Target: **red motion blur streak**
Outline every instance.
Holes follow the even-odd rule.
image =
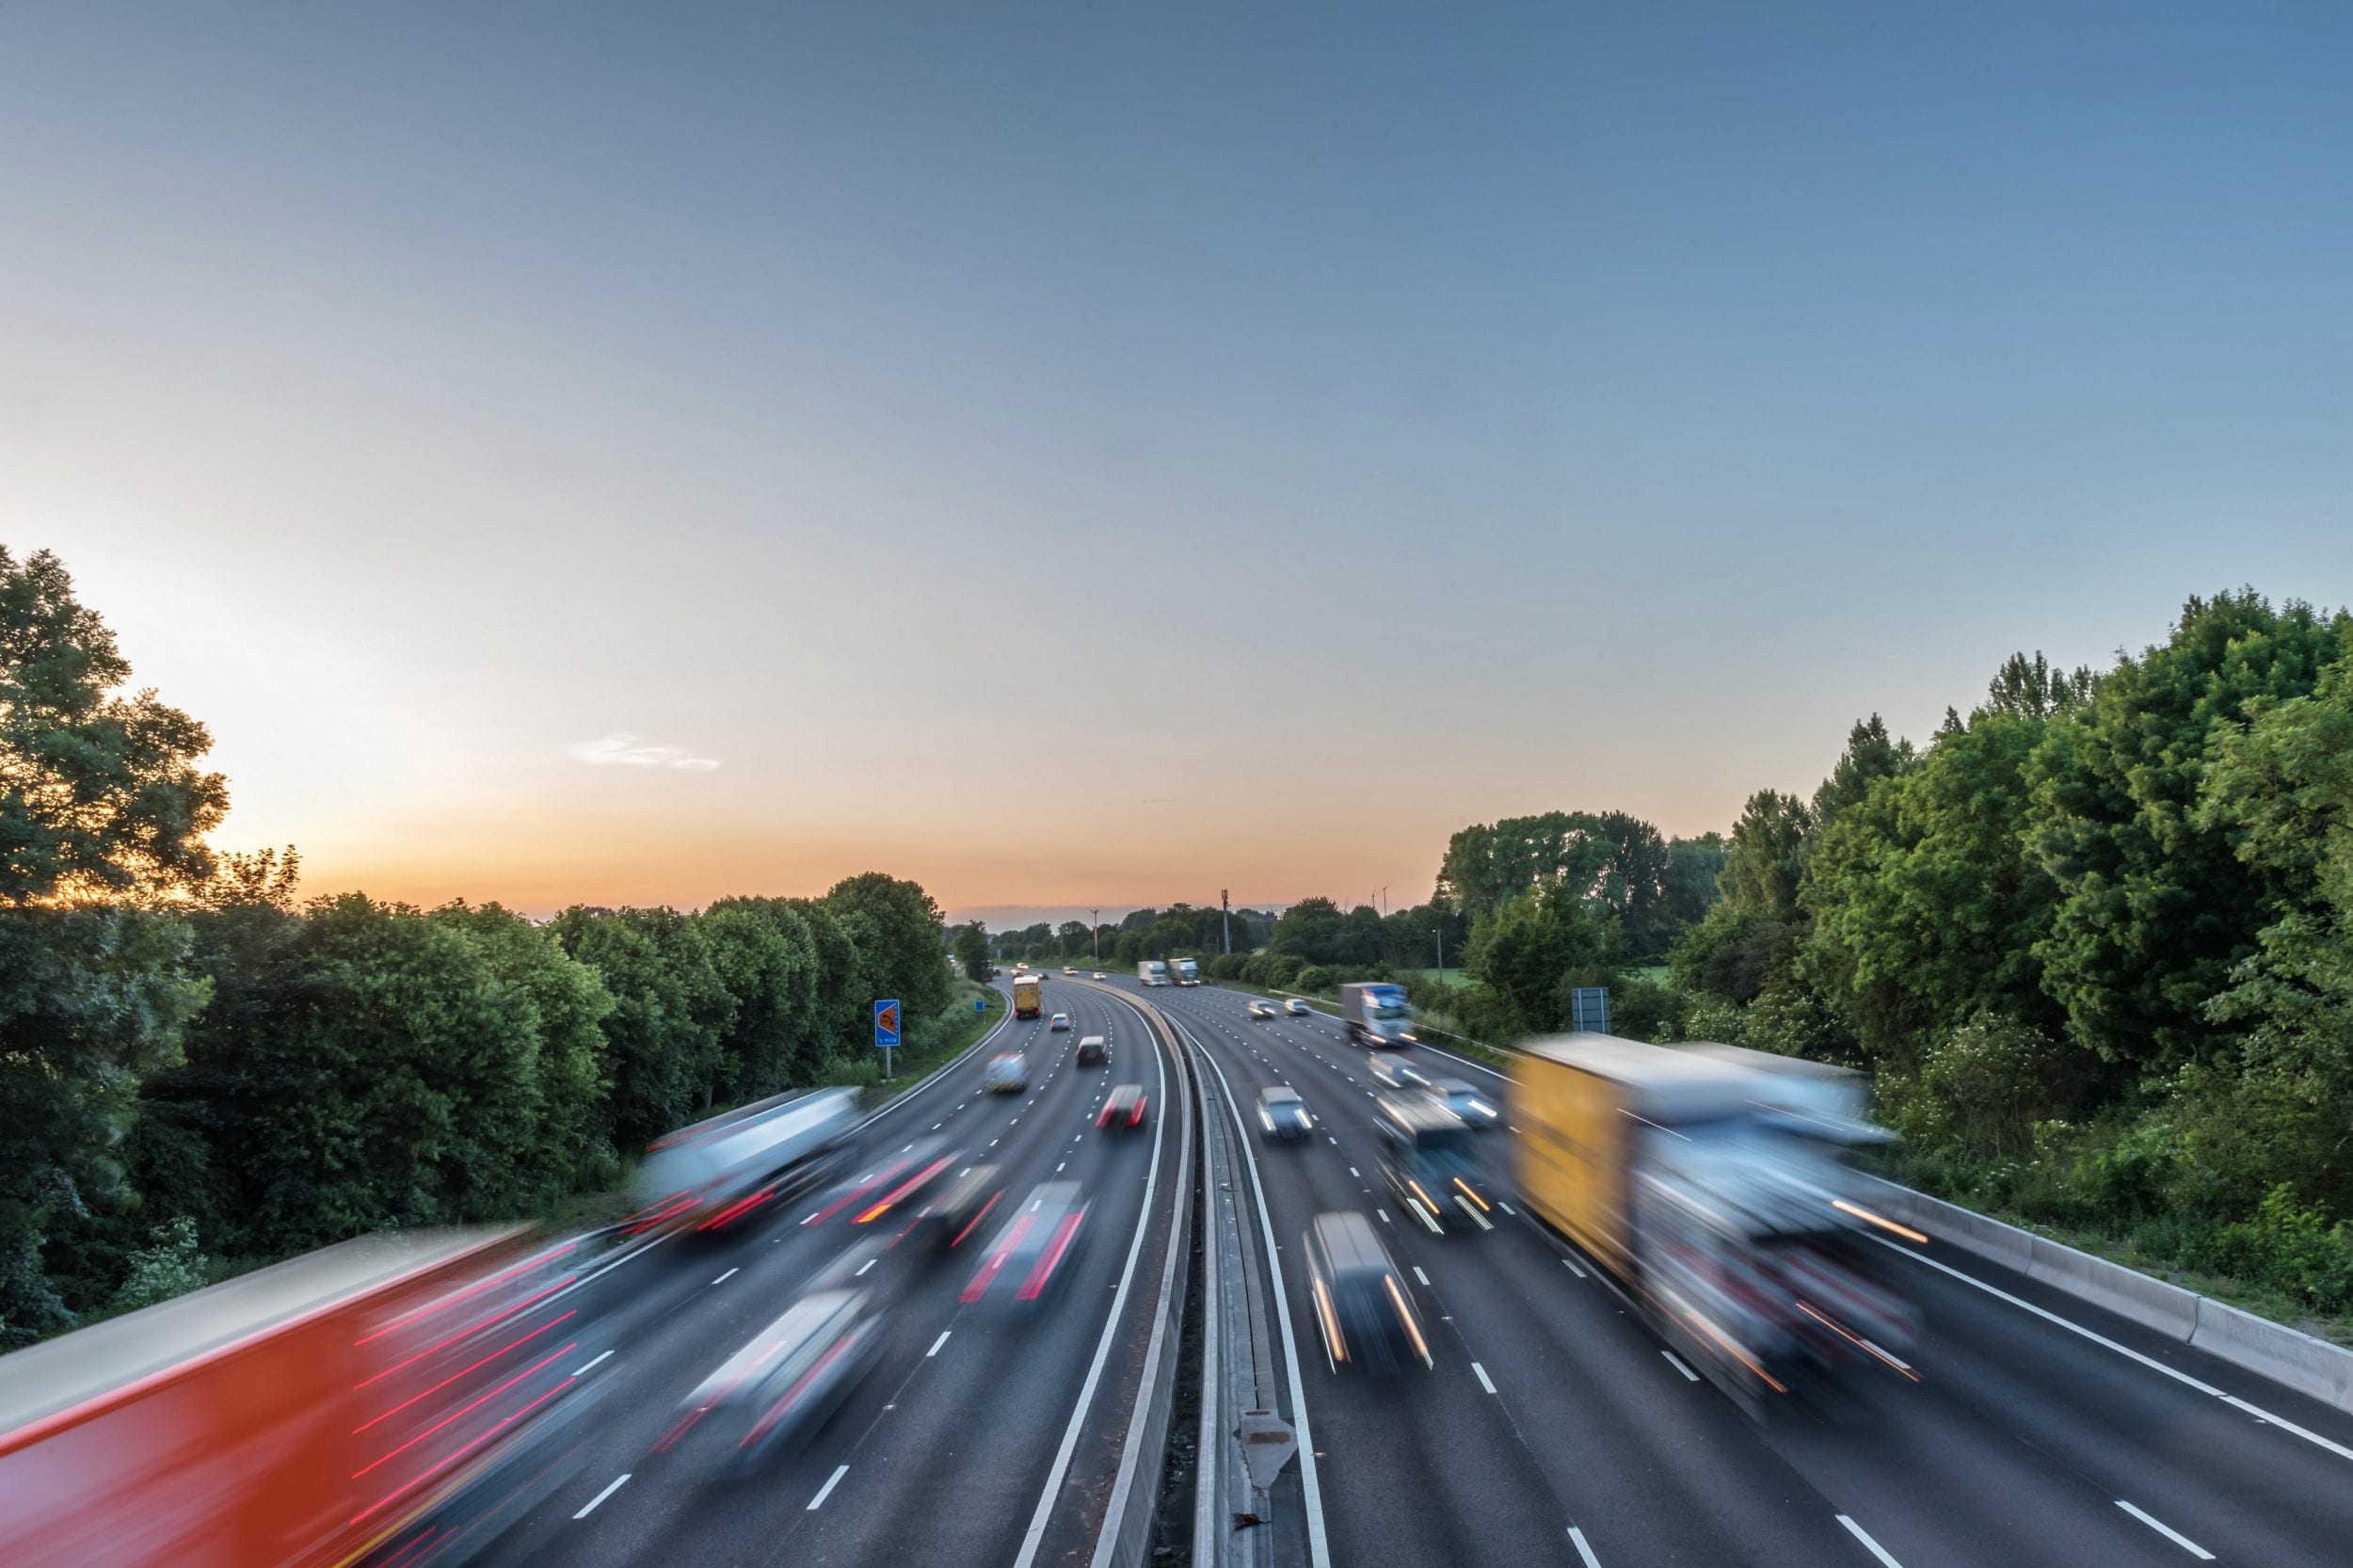
[[[576,1310],[568,1311],[486,1355],[468,1367],[353,1429],[354,1436],[364,1432],[435,1393],[534,1338],[577,1315]]]
[[[409,1325],[530,1270],[576,1250],[579,1243],[575,1240],[538,1255],[461,1290],[446,1296],[388,1324],[354,1341],[355,1348],[363,1347],[385,1336]]]
[[[1042,1257],[1016,1293],[1016,1299],[1025,1301],[1037,1299],[1064,1256],[1083,1217],[1082,1211],[1066,1215],[1058,1224]]]
[[[977,1214],[957,1234],[950,1243],[952,1248],[959,1245],[993,1207],[1001,1196],[1003,1189],[994,1192]]]
[[[363,1522],[371,1515],[451,1469],[488,1443],[507,1427],[519,1421],[559,1393],[576,1380],[568,1376],[554,1386],[513,1414],[494,1423],[479,1436],[440,1464],[403,1485],[352,1517],[346,1524],[355,1526]],[[578,1347],[575,1343],[557,1354],[568,1353]]]
[[[577,1340],[523,1370],[386,1453],[353,1474],[351,1479],[358,1480],[465,1416],[560,1357],[579,1348]]]
[[[856,1217],[854,1223],[863,1224],[876,1219],[913,1192],[919,1189],[952,1162],[952,1159],[944,1157],[927,1166],[898,1188],[873,1207]]]
[[[486,1330],[574,1282],[578,1275],[568,1274],[552,1284],[481,1321],[459,1331],[355,1384],[355,1391],[365,1388],[442,1350],[470,1334]]]
[[[1035,1215],[1025,1213],[1016,1219],[1008,1231],[1005,1238],[984,1262],[959,1298],[964,1303],[968,1304],[981,1300],[1021,1240],[1035,1222]]]
[[[722,1227],[774,1197],[773,1191],[763,1189],[742,1200],[696,1226],[698,1232]]]

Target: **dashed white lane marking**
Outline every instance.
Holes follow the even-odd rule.
[[[904,1153],[912,1150],[915,1145],[911,1143],[904,1146],[901,1153]]]
[[[1698,1375],[1684,1362],[1671,1351],[1662,1350],[1660,1353],[1688,1380],[1695,1383],[1699,1380]]]
[[[938,1130],[943,1124],[938,1122],[932,1124],[931,1130]]]
[[[987,1146],[992,1148],[997,1146],[1000,1140],[997,1139],[993,1139]]]
[[[806,1511],[813,1512],[820,1509],[827,1496],[846,1473],[850,1465],[843,1464],[837,1468],[806,1507]]]
[[[1578,1279],[1583,1279],[1587,1277],[1584,1271],[1573,1260],[1563,1257],[1563,1262]]]
[[[1587,1543],[1580,1529],[1576,1527],[1569,1527],[1567,1532],[1572,1544],[1576,1547],[1584,1568],[1600,1568],[1599,1560]]]
[[[1066,1165],[1066,1161],[1057,1163],[1056,1174],[1060,1174],[1064,1170]]]
[[[714,1286],[723,1283],[740,1271],[738,1267],[732,1267],[710,1283]]]
[[[1383,1222],[1392,1224],[1394,1223],[1385,1209],[1377,1208],[1376,1212]]]
[[[1849,1516],[1842,1513],[1836,1515],[1837,1520],[1859,1543],[1863,1544],[1884,1568],[1901,1568],[1901,1564]]]
[[[855,1272],[854,1277],[860,1277],[875,1266],[878,1259],[871,1258]]]
[[[1351,1166],[1350,1170],[1352,1176],[1361,1180],[1361,1175],[1356,1167]]]
[[[2116,1506],[2157,1532],[2163,1535],[2200,1560],[2214,1560],[2213,1554],[2127,1500],[2116,1499]]]
[[[1423,1270],[1418,1266],[1414,1266],[1414,1272],[1418,1282],[1427,1288],[1431,1283]]]
[[[1516,1217],[1516,1212],[1508,1202],[1498,1198],[1497,1203],[1506,1214]]]
[[[607,1350],[597,1356],[588,1363],[576,1369],[570,1376],[577,1378],[583,1375],[610,1357],[616,1352],[612,1350]]]
[[[632,1473],[622,1473],[571,1517],[575,1520],[585,1518],[630,1479]]]
[[[927,1358],[936,1356],[950,1337],[952,1330],[943,1330],[926,1352]]]
[[[1472,1369],[1482,1386],[1488,1394],[1494,1395],[1497,1392],[1496,1386],[1480,1363],[1475,1361],[1471,1363]]]

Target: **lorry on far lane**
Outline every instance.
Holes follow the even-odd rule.
[[[1169,976],[1172,984],[1180,986],[1199,985],[1199,963],[1196,958],[1183,957],[1169,960]]]
[[[1404,989],[1394,983],[1346,983],[1340,986],[1341,1015],[1350,1043],[1375,1049],[1415,1044]]]
[[[1168,964],[1161,960],[1143,960],[1137,964],[1137,976],[1141,984],[1146,986],[1159,986],[1170,984]]]

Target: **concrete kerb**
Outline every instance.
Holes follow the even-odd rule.
[[[2353,1352],[2109,1260],[1883,1180],[1865,1176],[1865,1192],[1882,1213],[1971,1255],[2003,1265],[2075,1299],[2079,1299],[2338,1409],[2353,1413]]]
[[[1183,1108],[1185,1127],[1174,1191],[1177,1206],[1139,1391],[1125,1437],[1120,1464],[1107,1504],[1089,1568],[1141,1568],[1150,1558],[1174,1400],[1192,1236],[1194,1144],[1199,1135],[1192,1070],[1181,1039],[1158,1010],[1116,991],[1112,992],[1137,1010],[1164,1040],[1183,1086],[1174,1097]]]

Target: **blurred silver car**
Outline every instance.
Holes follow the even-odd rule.
[[[1305,1000],[1296,998],[1286,999],[1282,1011],[1289,1016],[1309,1016],[1313,1015],[1313,1009]]]
[[[1279,1011],[1273,1002],[1264,1000],[1255,1000],[1248,1004],[1247,1016],[1253,1021],[1272,1020],[1279,1016]]]
[[[1429,1083],[1428,1094],[1455,1115],[1467,1128],[1473,1130],[1490,1130],[1499,1124],[1500,1111],[1494,1096],[1459,1079],[1435,1079]]]
[[[1390,1089],[1402,1090],[1425,1088],[1433,1081],[1429,1075],[1409,1057],[1388,1052],[1371,1054],[1369,1062],[1369,1069],[1376,1081]]]
[[[672,1449],[698,1425],[712,1424],[734,1444],[729,1460],[740,1464],[797,1448],[846,1399],[871,1368],[881,1343],[875,1292],[861,1288],[818,1289],[801,1297],[711,1374],[685,1399],[680,1419],[660,1446]]]
[[[1298,1092],[1287,1086],[1273,1086],[1261,1091],[1258,1099],[1258,1115],[1266,1136],[1284,1141],[1305,1139],[1313,1129],[1313,1120]]]

